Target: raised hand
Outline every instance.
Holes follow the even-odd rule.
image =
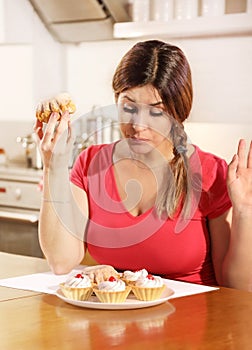
[[[70,114],[75,113],[76,107],[68,93],[61,93],[54,97],[40,102],[36,109],[36,122],[34,128],[34,130],[37,136],[37,141],[42,157],[44,168],[49,168],[53,169],[65,167],[69,165],[70,152],[71,152],[74,140],[73,133],[70,122]]]
[[[69,112],[64,112],[59,122],[58,113],[53,112],[50,117],[45,129],[43,130],[42,124],[38,119],[34,127],[34,130],[37,136],[37,141],[41,153],[43,164],[45,168],[56,169],[65,168],[69,163],[70,156],[74,142],[74,138],[73,131],[71,126]]]
[[[246,151],[246,142],[242,138],[239,142],[237,154],[233,158],[229,165],[228,169],[227,180],[227,184],[230,197],[232,201],[233,207],[241,211],[252,210],[252,140],[249,147],[248,154]]]

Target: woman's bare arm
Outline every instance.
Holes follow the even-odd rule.
[[[233,210],[229,248],[223,266],[223,273],[226,277],[228,286],[252,291],[252,141],[250,144],[248,154],[246,156],[246,145],[244,140],[240,140],[237,155],[234,156],[229,166],[227,182],[229,193],[233,206]]]
[[[252,291],[252,199],[252,143],[246,157],[246,149],[245,140],[240,140],[237,155],[235,155],[229,166],[227,181],[229,193],[233,206],[228,212],[217,218],[210,220],[209,226],[211,237],[212,256],[216,277],[219,284],[229,287]]]
[[[72,151],[73,139],[72,130],[68,112],[63,114],[60,122],[57,121],[58,117],[57,112],[52,114],[44,132],[41,124],[38,120],[35,127],[38,138],[43,161],[43,194],[41,206],[39,226],[39,238],[42,250],[49,263],[50,266],[54,273],[61,274],[67,273],[80,263],[84,256],[84,237],[88,214],[87,198],[85,192],[75,186],[70,184],[68,167],[70,155]]]

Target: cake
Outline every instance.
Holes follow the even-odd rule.
[[[49,120],[52,113],[54,112],[58,113],[58,120],[60,120],[64,112],[67,111],[71,114],[72,114],[76,111],[76,107],[69,94],[67,93],[60,93],[55,97],[49,100],[45,100],[45,101],[39,103],[36,109],[36,117],[39,121],[44,123],[48,123]]]
[[[90,279],[92,283],[97,284],[103,281],[105,281],[110,277],[112,276],[116,278],[116,279],[120,277],[119,273],[110,265],[95,265],[93,266],[87,266],[83,268],[82,273],[88,276]]]
[[[70,299],[83,301],[88,300],[92,293],[92,284],[90,279],[88,276],[81,273],[69,277],[66,281],[66,282],[60,284],[60,287],[63,294],[66,298]]]
[[[107,281],[103,281],[94,286],[93,290],[95,294],[100,301],[100,302],[107,303],[120,303],[125,302],[126,299],[131,290],[131,287],[127,286],[124,281],[118,278],[113,277],[115,276],[110,276]]]
[[[148,275],[148,271],[146,269],[143,269],[134,271],[126,270],[125,270],[122,275],[122,279],[124,280],[127,285],[135,285],[135,284],[138,279],[142,277],[146,277]]]
[[[146,301],[150,301],[155,300],[160,298],[162,294],[166,287],[161,277],[152,275],[153,274],[149,274],[145,277],[141,277],[136,281],[135,285],[132,285],[132,290],[135,296],[138,300]]]

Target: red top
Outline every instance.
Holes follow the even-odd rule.
[[[226,181],[227,164],[224,160],[202,151],[197,146],[194,153],[190,158],[190,167],[192,175],[194,192],[191,202],[195,204],[189,220],[182,220],[179,211],[173,219],[167,218],[163,219],[157,218],[155,207],[136,217],[130,214],[124,206],[118,193],[112,165],[113,144],[104,145],[93,145],[81,153],[75,163],[71,173],[71,182],[86,191],[89,203],[89,221],[85,238],[89,253],[99,264],[109,264],[120,270],[135,270],[145,268],[151,273],[158,274],[163,277],[196,283],[212,285],[217,285],[211,258],[210,245],[210,238],[207,226],[208,219],[220,216],[232,206],[227,192]]]

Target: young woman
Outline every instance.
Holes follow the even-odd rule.
[[[82,152],[73,167],[69,182],[68,161],[73,141],[69,116],[66,111],[58,124],[58,113],[52,113],[44,134],[41,122],[37,121],[35,128],[39,137],[44,166],[44,184],[39,233],[41,247],[54,273],[67,273],[83,260],[86,248],[98,264],[109,264],[120,270],[145,268],[151,273],[164,277],[202,284],[228,286],[252,291],[252,236],[251,232],[252,214],[252,145],[246,157],[245,140],[240,141],[237,153],[228,167],[225,161],[212,154],[204,152],[195,145],[189,144],[182,124],[191,111],[193,95],[190,67],[183,53],[178,47],[156,40],[137,43],[122,59],[117,68],[113,80],[113,85],[118,111],[122,139],[112,144],[91,146]]]

